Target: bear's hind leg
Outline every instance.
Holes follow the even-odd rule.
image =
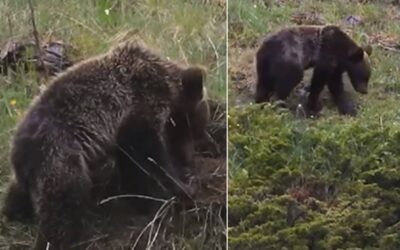
[[[158,188],[157,183],[157,176],[151,175],[147,165],[148,165],[147,160],[145,160],[145,154],[134,150],[138,148],[138,147],[134,145],[124,145],[127,147],[120,147],[116,155],[116,165],[119,171],[121,190],[123,194],[128,194],[152,196],[152,190]],[[136,211],[142,214],[148,213],[152,208],[153,203],[151,200],[141,199],[137,200],[137,199],[130,198],[129,202],[132,202]],[[133,138],[132,141],[136,141]]]
[[[257,80],[255,94],[255,103],[259,103],[268,102],[272,95],[274,91],[274,80],[271,75],[269,71],[267,60],[261,58],[257,60],[256,70],[257,76]]]
[[[264,80],[266,78],[262,78],[259,76],[256,86],[255,95],[254,100],[255,98],[255,103],[259,103],[268,102],[273,94],[274,89],[273,86],[274,84],[272,79],[268,79]],[[259,75],[261,74],[267,74],[265,73],[259,73]]]
[[[80,249],[79,242],[81,239],[83,230],[83,220],[90,201],[90,193],[92,186],[91,180],[84,171],[85,167],[77,164],[82,164],[80,159],[76,157],[69,157],[66,163],[48,170],[42,175],[38,179],[36,196],[34,198],[37,212],[39,219],[39,230],[34,250],[45,249],[49,243],[50,249]]]
[[[28,190],[19,184],[16,180],[12,180],[12,181],[7,191],[4,203],[3,211],[1,212],[6,216],[8,220],[13,221],[13,220],[20,221],[24,221],[32,219],[34,215],[34,212],[30,194]]]
[[[303,78],[304,74],[303,69],[296,64],[280,63],[282,64],[276,64],[274,68],[275,70],[276,75],[275,80],[275,87],[276,95],[278,99],[283,101],[287,99],[295,87],[295,86],[299,84]]]

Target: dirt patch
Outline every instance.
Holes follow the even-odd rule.
[[[231,88],[234,92],[235,95],[233,104],[240,106],[252,102],[253,98],[253,88],[256,79],[254,63],[255,63],[254,59],[257,47],[240,47],[232,50],[231,61],[229,68],[230,84]]]
[[[293,14],[292,15],[290,21],[298,25],[322,25],[326,23],[325,19],[323,18],[321,14],[314,10],[306,12],[296,12]]]

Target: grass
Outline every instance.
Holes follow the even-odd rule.
[[[245,1],[231,0],[229,4],[229,105],[229,243],[230,249],[400,249],[398,228],[400,223],[400,181],[398,171],[400,164],[400,113],[398,109],[400,88],[400,53],[382,48],[400,38],[399,9],[384,1],[322,1],[311,0],[261,1]],[[327,100],[321,117],[317,119],[306,119],[268,103],[262,110],[259,105],[252,105],[249,90],[255,80],[252,60],[260,39],[268,33],[288,25],[293,25],[293,15],[316,12],[324,22],[340,25],[360,44],[372,43],[374,50],[371,58],[373,69],[369,94],[365,96],[356,95],[347,82],[347,87],[360,107],[356,118],[340,116],[332,103]],[[363,25],[347,26],[343,19],[350,15],[362,17]],[[305,83],[311,80],[306,76]]]
[[[225,7],[220,5],[220,1],[171,0],[172,1],[152,0],[131,1],[125,0],[112,1],[108,0],[88,1],[72,0],[68,1],[56,0],[35,0],[34,5],[37,25],[42,41],[61,40],[73,47],[72,59],[76,61],[104,52],[119,41],[129,38],[138,38],[165,56],[184,63],[205,65],[208,72],[207,87],[210,97],[221,100],[225,99],[226,56],[225,21]],[[15,125],[21,118],[33,97],[38,94],[40,85],[46,83],[45,79],[38,77],[34,71],[26,72],[19,70],[4,76],[0,76],[0,194],[3,195],[8,181],[10,163],[8,159],[10,141]],[[32,39],[32,27],[27,1],[19,0],[5,0],[0,2],[0,16],[5,17],[5,21],[0,23],[0,44],[4,45],[9,39],[20,40]],[[5,222],[2,217],[0,224],[0,249],[16,248],[32,244],[35,227]],[[178,248],[184,246],[188,249],[195,249],[205,247],[218,248],[218,244],[224,244],[221,239],[205,241],[200,233],[196,239],[188,239],[182,234],[179,239],[170,243]]]

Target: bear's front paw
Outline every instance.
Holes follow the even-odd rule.
[[[187,201],[187,200],[191,201],[192,200],[195,193],[196,188],[189,185],[185,183],[180,183],[178,187],[177,185],[174,189],[174,193],[177,199],[183,201]]]
[[[306,105],[307,109],[307,112],[308,116],[318,116],[320,113],[322,109],[322,104],[319,100],[312,102],[308,101]]]
[[[350,100],[342,98],[341,100],[337,102],[337,105],[339,113],[343,115],[356,116],[357,114],[357,108],[355,104],[355,103]]]
[[[357,114],[357,108],[355,104],[354,104],[352,100],[350,100],[346,94],[344,94],[334,99],[337,106],[340,114],[345,115],[356,116]]]
[[[190,186],[186,184],[185,183],[184,189],[177,193],[175,193],[176,203],[178,210],[184,209],[184,210],[192,208],[196,206],[195,197],[197,188],[197,184],[193,183]]]

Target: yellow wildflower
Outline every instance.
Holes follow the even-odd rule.
[[[15,106],[17,102],[15,99],[11,99],[13,100],[9,100],[11,101],[9,102],[11,106]]]

